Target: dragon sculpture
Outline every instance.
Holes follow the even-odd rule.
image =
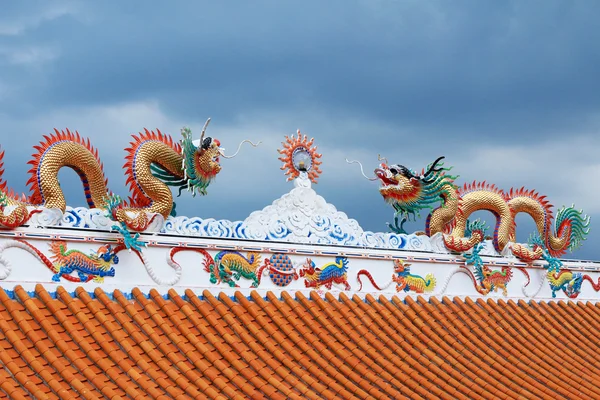
[[[84,253],[78,250],[68,250],[66,241],[59,240],[50,242],[50,251],[53,255],[49,258],[34,246],[27,242],[22,240],[17,239],[4,244],[0,249],[0,264],[7,266],[7,261],[3,259],[2,254],[7,248],[20,248],[26,251],[35,257],[54,273],[52,280],[59,283],[61,278],[71,282],[88,282],[92,280],[98,283],[103,282],[105,277],[115,277],[115,272],[113,265],[118,264],[119,260],[117,253],[126,247],[121,244],[113,248],[111,245],[104,245],[100,247],[96,251],[89,254]],[[74,271],[77,275],[75,276],[71,275]]]
[[[173,260],[173,256],[177,253],[183,251],[193,251],[201,254],[204,258],[203,266],[205,271],[210,273],[210,282],[214,284],[225,283],[231,287],[239,287],[237,282],[242,278],[252,281],[251,287],[256,288],[260,285],[262,275],[265,269],[270,266],[270,260],[266,258],[261,265],[261,255],[257,252],[250,252],[245,256],[239,252],[235,251],[226,250],[218,252],[214,258],[204,249],[181,247],[176,247],[171,250],[169,255],[171,262],[176,264]]]
[[[547,262],[544,267],[547,270],[546,275],[552,293],[552,297],[555,298],[557,292],[562,290],[568,298],[577,298],[581,291],[582,285],[584,281],[589,281],[596,292],[600,290],[600,280],[596,283],[589,275],[562,269],[563,265],[562,261],[553,255],[544,247],[544,243],[542,239],[539,235],[532,235],[529,241],[529,245],[534,251],[542,254],[541,258]]]
[[[30,178],[28,182],[32,194],[17,196],[12,190],[8,190],[6,181],[2,179],[4,151],[0,153],[0,227],[14,228],[27,223],[32,213],[39,212],[41,207],[58,209],[64,213],[66,206],[65,198],[58,179],[59,170],[64,167],[72,168],[80,177],[88,206],[94,208],[108,209],[113,220],[123,224],[126,229],[134,231],[145,231],[157,214],[165,218],[174,213],[173,195],[169,187],[174,187],[180,192],[186,188],[194,194],[207,194],[207,187],[221,170],[220,157],[230,158],[236,155],[224,156],[219,140],[204,136],[209,119],[203,129],[199,141],[193,141],[190,128],[183,128],[181,144],[175,142],[171,136],[148,130],[133,136],[133,140],[126,150],[126,162],[124,166],[131,195],[128,201],[115,205],[110,203],[111,195],[97,150],[91,146],[89,140],[84,139],[76,132],[56,130],[38,145],[31,161]]]
[[[345,290],[350,290],[351,288],[347,280],[348,264],[348,259],[345,257],[339,256],[334,259],[336,260],[317,268],[315,264],[310,258],[307,258],[306,262],[298,271],[299,276],[305,278],[305,286],[308,288],[320,289],[324,285],[327,289],[331,289],[333,284],[344,285]]]
[[[553,298],[556,298],[556,292],[562,290],[568,298],[576,298],[581,291],[581,287],[585,276],[581,273],[578,273],[567,270],[563,270],[559,272],[554,272],[549,269],[547,270],[546,277],[549,283]]]
[[[384,290],[396,282],[396,292],[404,291],[407,292],[412,291],[416,293],[427,293],[432,292],[436,285],[436,279],[432,273],[428,273],[424,278],[418,275],[412,274],[410,268],[411,264],[407,263],[399,259],[393,260],[394,266],[394,273],[391,280],[386,284],[382,286],[378,286],[370,273],[366,270],[360,270],[357,275],[357,280],[360,285],[359,290],[362,290],[362,283],[359,276],[363,275],[366,276],[377,290]]]
[[[496,216],[496,224],[493,240],[494,248],[501,253],[508,245],[517,257],[527,262],[540,259],[542,255],[541,249],[532,250],[525,244],[516,243],[516,226],[515,219],[518,213],[528,213],[535,221],[539,234],[544,240],[544,245],[551,255],[558,257],[579,247],[588,234],[589,217],[572,207],[565,207],[557,211],[553,229],[552,222],[553,218],[552,207],[545,198],[532,190],[519,189],[506,192],[484,182],[467,184],[459,188],[455,183],[457,176],[449,174],[450,168],[445,168],[442,161],[444,157],[439,157],[425,169],[418,173],[402,165],[388,165],[385,159],[375,171],[376,178],[382,183],[379,191],[385,201],[395,209],[396,222],[400,216],[402,223],[393,230],[405,234],[402,224],[425,209],[430,210],[426,223],[426,235],[432,236],[438,233],[442,235],[445,246],[452,251],[464,252],[485,239],[481,230],[473,230],[470,236],[466,236],[469,215],[480,210],[488,210]]]
[[[474,246],[471,254],[463,254],[465,260],[465,268],[464,272],[469,275],[476,289],[480,294],[485,295],[492,291],[497,292],[500,288],[504,296],[507,296],[507,286],[513,276],[512,268],[507,266],[502,266],[500,270],[492,270],[489,266],[485,265],[480,255],[480,253],[484,246],[484,243],[478,243]],[[485,232],[484,224],[479,225],[479,221],[475,221],[474,225],[478,225],[482,227],[480,232]],[[470,269],[466,268],[469,264],[474,266],[474,274]]]
[[[486,294],[492,291],[497,292],[500,288],[504,296],[507,296],[507,286],[512,278],[512,268],[503,265],[500,270],[492,270],[486,264],[481,268],[481,272],[476,275],[479,280],[481,286],[480,291],[482,294]]]

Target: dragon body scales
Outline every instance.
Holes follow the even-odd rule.
[[[194,193],[206,194],[206,188],[220,171],[219,158],[222,154],[219,141],[203,135],[197,148],[191,138],[191,130],[183,128],[181,144],[174,142],[171,136],[148,130],[133,136],[133,140],[126,150],[126,162],[124,166],[131,195],[128,202],[112,209],[112,218],[125,224],[128,229],[138,231],[146,229],[152,220],[148,218],[148,213],[168,217],[174,210],[173,197],[169,186],[177,187],[180,191],[186,188]],[[41,206],[65,211],[66,201],[58,179],[58,171],[64,167],[72,168],[80,177],[88,206],[92,208],[107,209],[108,185],[97,150],[91,146],[90,141],[67,129],[44,137],[43,141],[35,147],[36,151],[30,161],[29,182],[31,194],[19,196],[7,188],[7,183],[2,177],[4,151],[0,152],[0,227],[14,228],[27,223],[32,213]]]
[[[532,261],[542,258],[541,249],[532,250],[525,244],[516,243],[516,227],[515,218],[520,213],[526,213],[534,219],[538,233],[543,238],[544,246],[554,256],[560,256],[578,247],[586,237],[589,231],[589,217],[572,207],[561,208],[553,218],[552,207],[545,198],[533,190],[519,189],[506,192],[485,182],[466,184],[459,188],[454,182],[457,177],[448,173],[451,168],[444,168],[441,156],[420,173],[413,171],[402,165],[388,165],[384,162],[374,171],[381,184],[379,190],[385,201],[392,205],[396,213],[396,217],[401,216],[403,222],[415,216],[422,210],[426,209],[430,210],[426,223],[426,235],[442,234],[446,247],[452,251],[465,252],[484,239],[481,231],[474,231],[472,235],[467,235],[470,214],[480,210],[490,211],[496,218],[496,226],[492,240],[496,250],[501,253],[510,245],[514,255],[525,261]]]

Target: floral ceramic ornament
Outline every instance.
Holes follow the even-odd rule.
[[[295,138],[293,134],[291,137],[286,136],[286,141],[282,142],[283,148],[277,150],[282,156],[278,158],[285,164],[280,168],[285,171],[289,181],[297,178],[301,173],[306,172],[308,179],[315,184],[322,171],[318,168],[321,163],[320,159],[322,155],[316,152],[317,147],[313,146],[314,138],[308,139],[307,135],[302,135],[298,129],[297,134],[299,135]]]

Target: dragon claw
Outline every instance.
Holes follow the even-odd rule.
[[[408,217],[406,213],[400,213],[396,212],[394,218],[394,222],[393,224],[389,223],[386,223],[389,228],[393,233],[400,234],[407,234],[407,232],[404,228],[404,224],[408,221]],[[401,221],[399,223],[399,215],[403,216],[402,217]]]
[[[116,231],[123,236],[123,242],[125,246],[130,252],[134,250],[137,252],[141,252],[143,248],[147,248],[147,243],[143,241],[139,240],[140,233],[136,233],[132,236],[130,232],[126,228],[122,222],[121,225],[114,225],[110,228]]]

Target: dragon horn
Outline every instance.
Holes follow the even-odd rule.
[[[201,133],[200,142],[200,147],[202,146],[203,142],[203,141],[207,127],[209,124],[211,120],[210,116],[205,123]]]
[[[441,168],[435,168],[438,163],[446,157],[444,156],[440,156],[435,160],[424,175],[425,176],[427,176],[433,172],[436,172],[441,170]]]
[[[379,153],[378,156],[378,161],[385,161],[385,164],[389,164],[388,159],[386,157],[382,157]]]
[[[239,152],[243,143],[248,143],[254,147],[256,147],[262,143],[262,141],[259,141],[255,144],[249,140],[247,139],[239,143],[237,150],[234,154],[230,156],[226,156],[224,153],[224,149],[220,149],[220,153],[223,158],[230,159],[236,157]]]
[[[348,164],[352,164],[355,163],[359,164],[361,172],[361,173],[367,180],[374,181],[378,179],[377,177],[370,178],[364,173],[363,164],[356,160],[349,161],[347,158],[345,159]]]

